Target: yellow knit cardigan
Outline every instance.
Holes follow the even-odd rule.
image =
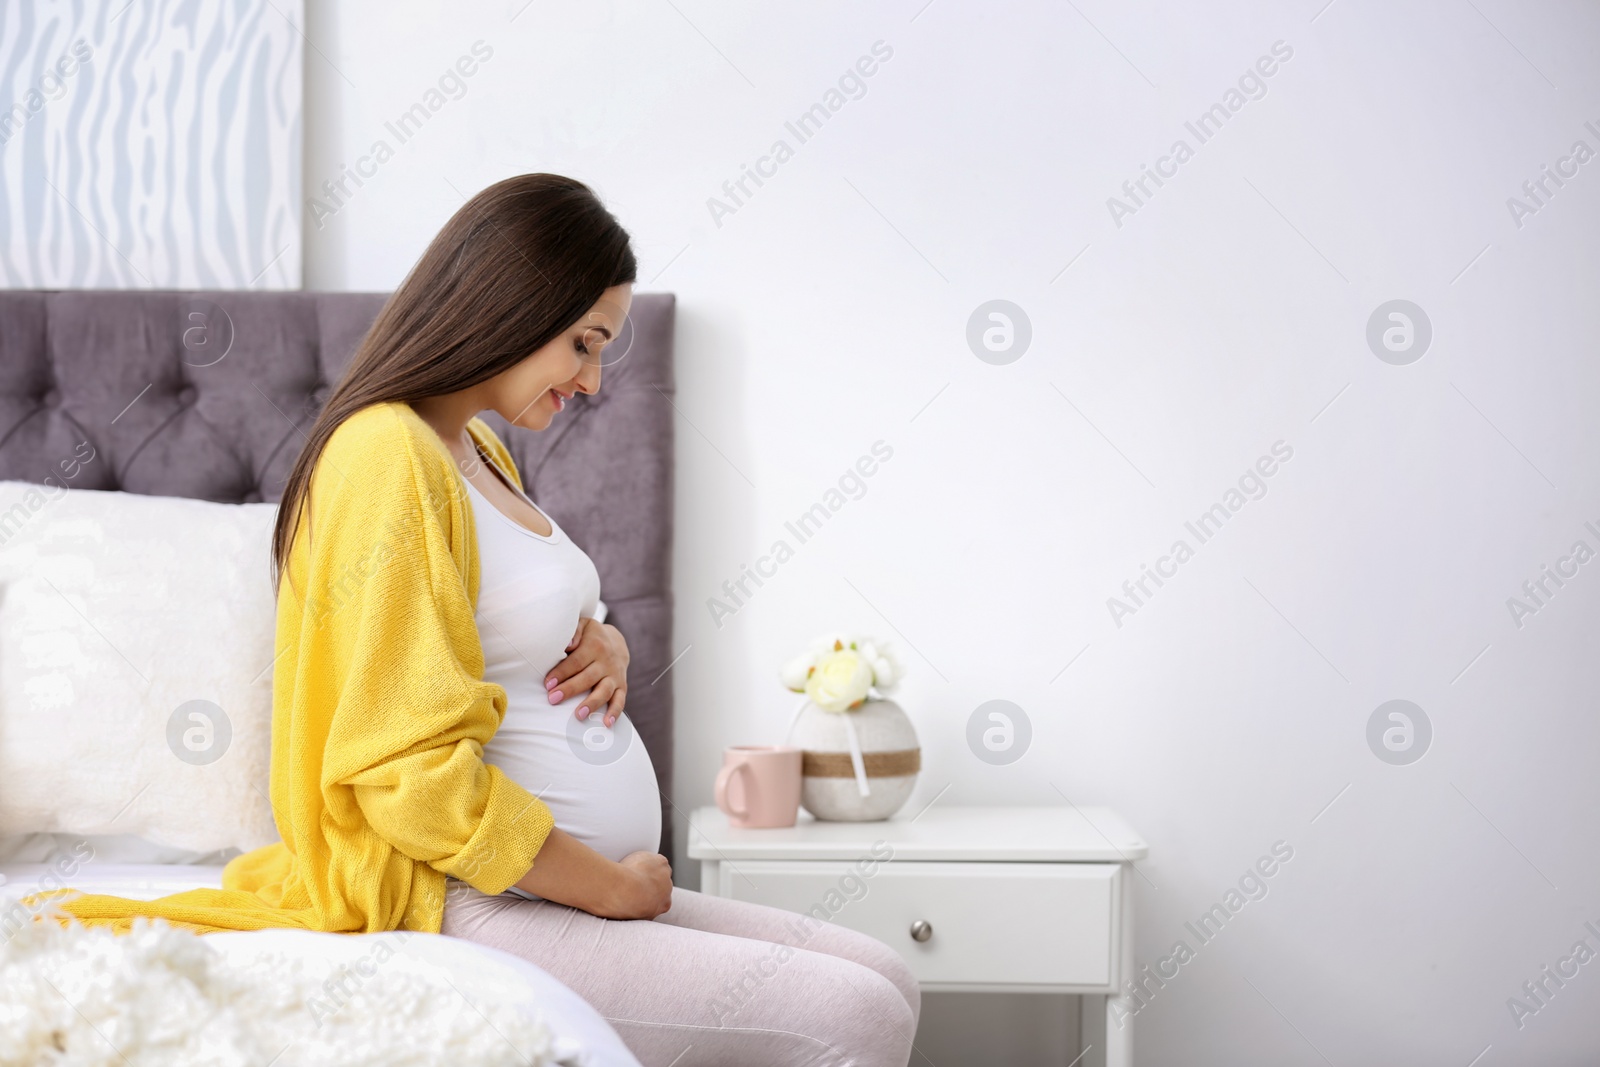
[[[481,758],[507,710],[505,689],[483,680],[483,654],[474,619],[480,570],[472,511],[453,459],[432,429],[405,403],[387,402],[358,411],[335,430],[314,470],[308,519],[301,522],[278,587],[269,799],[281,841],[237,857],[225,867],[222,890],[196,890],[145,902],[89,894],[64,903],[63,910],[85,923],[127,929],[137,916],[159,917],[199,931],[293,927],[332,932],[439,931],[447,875],[489,894],[500,894],[527,873],[554,824],[546,805]],[[511,478],[521,482],[508,451],[484,422],[473,418],[468,432]]]

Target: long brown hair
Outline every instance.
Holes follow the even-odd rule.
[[[373,404],[390,401],[408,402],[472,387],[519,363],[576,323],[610,287],[635,281],[637,266],[628,235],[589,187],[569,177],[539,173],[508,178],[477,193],[451,217],[383,308],[311,427],[285,484],[272,539],[272,575],[275,583],[285,567],[303,511],[309,508],[309,490],[315,466],[333,432],[351,415]]]

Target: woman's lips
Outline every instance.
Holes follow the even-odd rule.
[[[555,412],[560,412],[565,407],[565,402],[559,391],[551,390],[549,395],[551,396]]]

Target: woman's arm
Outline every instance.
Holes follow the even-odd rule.
[[[531,870],[514,884],[520,889],[557,903],[565,904],[606,919],[653,919],[670,909],[672,887],[669,862],[658,853],[641,851],[630,854],[620,862],[613,862],[558,828],[551,830],[536,855]]]

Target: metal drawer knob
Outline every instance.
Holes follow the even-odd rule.
[[[918,942],[926,942],[931,938],[933,931],[931,924],[923,920],[917,920],[910,926],[910,934],[913,939]]]

